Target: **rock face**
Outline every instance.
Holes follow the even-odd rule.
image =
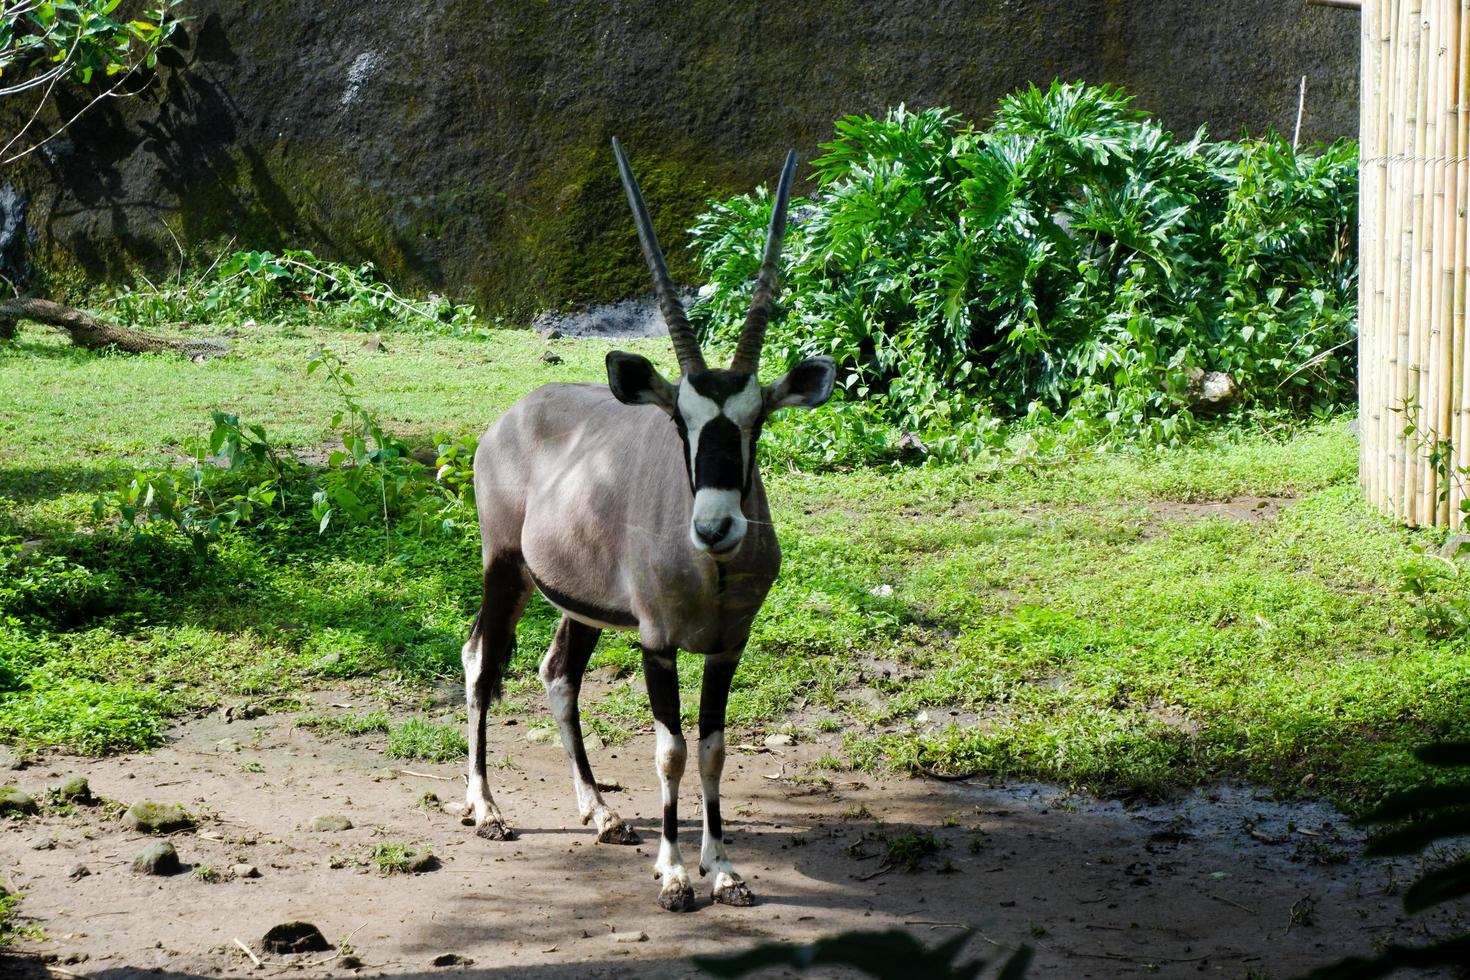
[[[0,241],[9,269],[34,261],[52,271],[94,279],[136,266],[173,267],[173,235],[203,258],[233,237],[236,248],[310,247],[326,258],[375,261],[400,287],[431,288],[496,312],[520,313],[579,302],[609,301],[648,289],[607,143],[619,134],[637,170],[676,279],[695,281],[682,234],[707,199],[772,181],[788,145],[810,161],[840,115],[947,104],[968,118],[983,118],[1001,95],[1027,82],[1061,78],[1123,84],[1177,133],[1207,122],[1218,136],[1293,129],[1299,78],[1309,76],[1304,135],[1308,141],[1356,132],[1359,17],[1343,10],[1266,0],[1201,5],[1183,0],[1017,0],[1004,4],[922,0],[756,4],[504,0],[382,5],[328,0],[190,0],[186,36],[143,96],[112,102],[6,175],[11,190],[0,189]],[[14,255],[19,215],[27,222],[31,256]]]

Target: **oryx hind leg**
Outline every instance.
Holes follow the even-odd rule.
[[[466,799],[478,836],[494,840],[508,840],[514,836],[494,801],[488,785],[485,755],[486,713],[489,704],[500,697],[502,676],[514,647],[515,627],[529,598],[532,586],[519,555],[503,555],[487,559],[484,572],[482,604],[462,651],[468,721],[468,781]]]
[[[539,671],[567,754],[582,823],[596,822],[599,843],[636,844],[641,839],[604,801],[600,794],[587,757],[580,720],[579,693],[585,669],[602,630],[563,616]]]

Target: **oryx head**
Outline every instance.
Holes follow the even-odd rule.
[[[836,366],[830,357],[813,357],[799,363],[786,375],[772,384],[761,386],[758,376],[759,357],[778,286],[778,263],[796,158],[793,150],[788,153],[775,196],[765,252],[752,302],[730,369],[708,368],[670,278],[642,194],[616,138],[612,144],[644,254],[652,273],[659,302],[683,375],[675,384],[663,378],[646,357],[618,351],[607,355],[608,382],[615,397],[625,404],[654,404],[671,416],[684,444],[687,481],[694,498],[689,535],[692,546],[719,559],[731,556],[743,540],[747,525],[741,504],[751,489],[755,463],[755,446],[765,419],[775,410],[786,407],[816,408],[831,396]]]

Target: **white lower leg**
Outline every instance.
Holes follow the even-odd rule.
[[[667,908],[674,907],[675,902],[680,909],[692,905],[692,887],[678,847],[676,817],[678,791],[687,758],[687,750],[682,733],[671,730],[656,720],[656,766],[662,790],[663,818],[659,852],[654,871],[661,881],[661,903]]]
[[[751,903],[751,896],[747,887],[730,862],[725,848],[720,806],[720,784],[725,758],[725,743],[723,730],[716,730],[702,738],[699,745],[699,762],[704,804],[703,834],[700,864],[700,873],[713,876],[712,890],[716,901],[728,904],[747,905]]]
[[[578,802],[579,813],[582,823],[594,822],[600,835],[610,835],[622,826],[622,821],[614,811],[606,805],[596,785],[579,767],[576,758],[580,730],[576,723],[578,708],[576,695],[569,680],[564,677],[548,680],[543,676],[553,715],[558,725]]]
[[[466,802],[477,828],[490,829],[498,834],[504,831],[504,820],[490,793],[485,772],[485,745],[484,722],[486,706],[479,693],[478,678],[472,675],[470,643],[466,643],[461,653],[467,666],[466,695],[468,722],[468,753]]]

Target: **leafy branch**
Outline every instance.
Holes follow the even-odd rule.
[[[0,98],[33,97],[35,104],[23,124],[0,149],[0,165],[15,163],[56,137],[101,102],[129,94],[122,88],[139,70],[155,68],[159,51],[183,20],[176,12],[184,0],[164,0],[144,9],[140,17],[126,21],[114,16],[122,0],[18,0],[0,5]],[[47,136],[27,145],[60,83],[68,83],[84,90],[99,79],[114,79],[109,86],[88,96],[76,112],[55,124]]]

